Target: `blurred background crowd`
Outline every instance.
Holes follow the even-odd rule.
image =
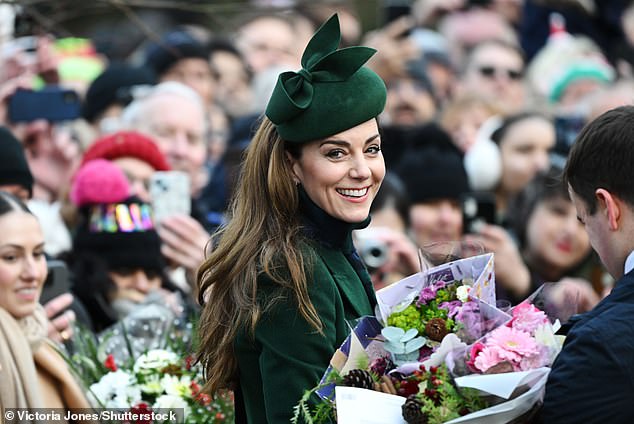
[[[0,188],[26,201],[42,225],[49,271],[42,301],[50,321],[49,336],[59,342],[72,338],[72,321],[79,320],[100,333],[142,305],[158,304],[176,316],[197,311],[194,283],[211,233],[222,223],[244,152],[280,72],[300,69],[301,52],[317,27],[336,11],[342,26],[342,45],[366,45],[379,50],[368,64],[384,79],[388,90],[386,109],[379,118],[388,175],[373,206],[371,227],[356,233],[357,250],[370,269],[376,290],[421,269],[420,259],[451,246],[451,255],[461,256],[466,246],[494,253],[498,297],[515,304],[545,282],[557,282],[559,297],[576,296],[580,312],[592,308],[613,284],[595,256],[559,176],[569,148],[583,125],[604,111],[633,101],[634,7],[629,0],[305,0],[88,2],[68,1],[5,1],[0,9]],[[186,176],[180,190],[171,190],[179,180],[173,176]]]

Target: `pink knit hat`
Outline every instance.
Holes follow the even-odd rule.
[[[125,175],[121,169],[113,163],[104,159],[94,159],[82,165],[75,175],[71,189],[70,197],[74,204],[79,207],[88,205],[121,202],[130,196],[130,189],[128,181]]]

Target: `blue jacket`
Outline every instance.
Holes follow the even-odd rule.
[[[634,270],[619,279],[609,296],[604,299],[592,310],[580,316],[568,334],[563,349],[555,361],[547,383],[542,416],[543,422],[547,424],[572,423],[634,423]]]

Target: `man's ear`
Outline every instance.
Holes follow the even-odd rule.
[[[607,190],[599,188],[595,191],[595,195],[602,214],[603,212],[607,218],[610,230],[615,231],[619,228],[621,215],[623,206],[621,200],[613,195]]]

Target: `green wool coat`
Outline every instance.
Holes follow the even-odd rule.
[[[288,423],[293,414],[293,408],[305,392],[318,384],[330,362],[332,356],[351,331],[348,322],[365,315],[372,315],[376,301],[372,292],[370,296],[365,291],[360,277],[345,256],[342,249],[329,248],[317,243],[313,246],[315,259],[313,264],[312,279],[309,283],[309,295],[323,324],[323,336],[316,332],[299,314],[294,300],[288,298],[263,314],[253,337],[244,333],[237,337],[234,346],[239,366],[239,379],[248,423]],[[274,290],[274,283],[262,277],[259,282],[261,291]],[[365,271],[362,276],[369,284],[369,277]],[[236,408],[243,407],[237,404]]]

